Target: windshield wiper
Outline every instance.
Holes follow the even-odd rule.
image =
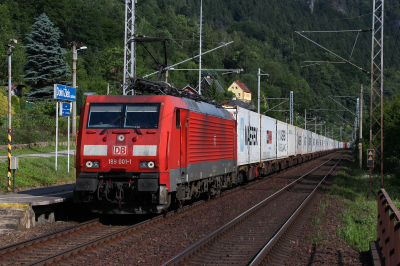
[[[103,135],[107,129],[108,129],[116,123],[121,117],[122,116],[118,116],[118,117],[114,119],[110,124],[109,122],[109,125],[101,131],[99,135]]]
[[[126,117],[126,118],[132,126],[136,127],[135,123],[127,116]],[[142,135],[142,133],[139,128],[134,128],[135,132],[140,135]]]

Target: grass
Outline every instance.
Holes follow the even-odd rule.
[[[328,197],[334,195],[338,195],[350,201],[345,201],[345,211],[340,217],[346,224],[346,228],[337,228],[337,235],[348,242],[353,248],[359,251],[369,251],[369,241],[376,241],[377,237],[377,198],[372,192],[372,198],[368,199],[369,183],[369,174],[365,172],[360,173],[357,167],[357,163],[351,163],[346,166],[343,166],[341,171],[335,177],[332,188],[327,193]],[[384,186],[389,195],[398,209],[400,206],[400,184],[399,179],[391,175],[384,176]],[[372,184],[372,190],[376,195],[380,188],[378,183]]]
[[[12,156],[18,155],[33,154],[37,154],[51,152],[55,152],[55,146],[48,146],[44,147],[40,147],[24,149],[14,150],[11,151]],[[59,146],[58,147],[58,151],[68,150],[68,146],[64,145],[63,145]],[[0,151],[0,156],[7,156],[7,150],[3,150],[5,151]],[[75,150],[75,146],[70,146],[70,150]]]
[[[70,159],[70,172],[67,174],[67,156],[58,157],[58,171],[55,171],[55,157],[47,158],[20,158],[19,163],[20,169],[15,171],[15,188],[19,190],[26,188],[47,186],[51,185],[68,183],[75,180],[75,175],[74,160],[72,156]],[[0,163],[0,172],[3,173],[0,177],[0,191],[7,191],[7,163]]]

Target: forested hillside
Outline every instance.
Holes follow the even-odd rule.
[[[289,0],[285,1],[271,0],[203,0],[203,52],[233,40],[231,45],[203,56],[203,68],[222,68],[245,69],[241,74],[203,73],[217,78],[225,89],[236,79],[243,81],[253,93],[253,99],[256,103],[258,67],[270,75],[261,77],[262,97],[287,98],[290,91],[294,91],[295,110],[302,116],[305,108],[338,109],[338,105],[326,96],[331,95],[358,95],[361,82],[367,91],[371,79],[360,70],[347,64],[324,64],[301,67],[310,64],[304,61],[341,61],[335,57],[298,35],[295,31],[317,30],[322,31],[364,29],[372,28],[372,1],[358,0],[313,0],[312,10],[310,0]],[[59,30],[61,36],[59,42],[67,51],[64,57],[71,69],[72,53],[67,44],[73,41],[82,43],[89,48],[78,53],[77,82],[79,88],[104,94],[109,82],[112,94],[118,94],[122,78],[123,64],[124,0],[11,0],[0,4],[0,40],[4,45],[11,37],[19,39],[14,55],[13,76],[15,82],[23,83],[23,66],[26,62],[23,46],[36,18],[44,12]],[[152,36],[173,38],[177,43],[168,44],[168,63],[173,64],[198,54],[200,0],[137,0],[137,33]],[[303,33],[308,37],[364,69],[370,71],[371,43],[371,31],[346,33]],[[385,83],[385,95],[388,100],[399,92],[400,72],[400,52],[395,45],[400,23],[400,6],[397,0],[385,1],[385,46],[384,54],[386,74]],[[168,82],[180,88],[188,84],[193,87],[197,86],[198,71],[170,71]],[[142,47],[137,48],[137,76],[142,76],[158,69]],[[340,120],[335,113],[315,113],[323,120],[331,124]],[[1,54],[0,82],[6,82],[6,56]],[[341,99],[344,105],[355,111],[355,98]],[[198,68],[198,60],[193,60],[179,66],[181,68]],[[280,101],[262,101],[263,112]],[[268,115],[284,120],[288,113],[268,112]],[[155,43],[151,48],[161,59],[161,47]],[[349,121],[354,121],[353,116],[343,112],[343,117]],[[276,109],[287,110],[289,105],[285,103]],[[367,98],[364,106],[370,106]],[[356,39],[354,51],[350,57]]]

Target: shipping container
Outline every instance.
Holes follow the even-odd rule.
[[[288,128],[286,123],[282,122],[277,120],[277,159],[284,158],[288,157],[288,152],[287,148],[288,144],[287,132]]]
[[[261,115],[261,161],[275,160],[276,158],[276,119],[268,117],[268,116]]]
[[[307,130],[303,129],[302,132],[303,143],[302,154],[307,154],[307,138],[308,140],[307,134]]]
[[[298,127],[296,127],[296,155],[304,153],[303,152],[303,129]]]
[[[324,151],[324,136],[320,135],[318,135],[318,144],[319,150],[317,151]]]
[[[313,152],[313,148],[312,133],[311,131],[307,131],[307,153],[311,153]]]
[[[288,129],[288,156],[292,156],[296,155],[296,127],[292,125],[289,124],[287,125]]]
[[[312,152],[316,152],[317,150],[317,146],[316,144],[317,140],[316,142],[317,138],[317,134],[312,132]]]
[[[237,106],[233,107],[226,107],[225,109],[231,113],[236,121],[237,129],[237,160],[238,166],[254,163],[260,162],[260,116],[259,114]]]

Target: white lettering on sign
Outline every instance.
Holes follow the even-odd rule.
[[[127,153],[127,146],[113,146],[113,155],[126,155]]]
[[[131,159],[127,160],[129,159],[109,159],[109,163],[110,165],[123,164],[131,164]]]

